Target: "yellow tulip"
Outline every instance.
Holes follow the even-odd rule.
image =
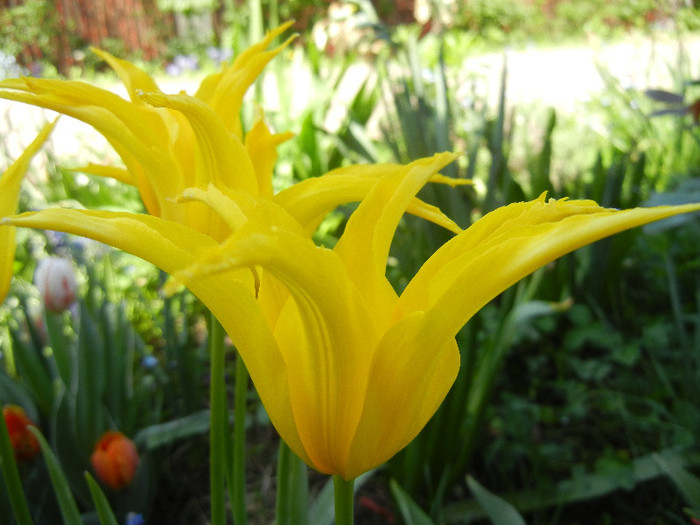
[[[175,274],[175,283],[183,281],[193,290],[212,278],[238,268],[264,269],[257,291],[258,303],[229,296],[231,304],[217,315],[235,342],[250,341],[250,347],[237,343],[274,425],[291,448],[317,470],[349,479],[383,463],[413,439],[437,409],[455,379],[460,364],[455,334],[476,312],[505,289],[543,265],[579,247],[624,230],[681,213],[700,210],[700,204],[624,210],[603,209],[591,201],[538,199],[504,206],[487,215],[437,249],[398,296],[384,276],[390,245],[399,221],[415,194],[437,169],[453,158],[447,153],[409,164],[404,170],[386,175],[376,184],[351,217],[341,238],[333,251],[315,245],[284,212],[266,207],[222,244],[191,267]],[[257,319],[246,326],[241,319]]]
[[[272,134],[261,117],[244,137],[239,115],[245,93],[267,63],[279,53],[289,41],[271,50],[266,50],[272,41],[292,24],[286,24],[266,35],[264,40],[243,52],[220,72],[209,76],[204,80],[194,96],[164,94],[149,75],[128,62],[117,58],[103,51],[95,50],[119,75],[126,87],[131,100],[126,100],[114,93],[83,82],[32,78],[0,80],[0,98],[28,103],[56,111],[88,123],[104,136],[123,160],[125,167],[90,165],[81,170],[99,176],[107,176],[137,187],[148,214],[187,225],[220,241],[231,231],[207,207],[198,202],[181,203],[176,200],[186,188],[205,188],[212,183],[225,193],[244,192],[253,195],[272,196],[271,174],[276,157],[276,146],[291,137],[290,133]]]
[[[3,218],[4,225],[53,229],[93,238],[144,258],[174,276],[169,289],[184,282],[222,323],[244,360],[270,418],[284,440],[305,462],[320,471],[350,479],[383,463],[413,439],[437,409],[456,377],[460,359],[454,335],[479,309],[510,285],[561,255],[606,236],[659,219],[700,209],[700,205],[624,210],[604,209],[589,201],[539,199],[503,207],[487,215],[463,232],[439,210],[415,198],[426,182],[456,184],[438,173],[457,156],[446,152],[402,166],[392,164],[346,167],[272,194],[271,174],[276,144],[287,135],[272,135],[261,121],[243,137],[237,120],[243,92],[278,49],[263,52],[279,29],[221,73],[204,81],[196,96],[161,94],[147,77],[127,63],[108,58],[130,88],[131,102],[80,83],[30,80],[0,82],[0,97],[30,102],[81,118],[106,135],[128,167],[118,176],[138,187],[149,214],[57,209]],[[456,235],[429,258],[399,296],[385,276],[390,246],[398,223],[407,211],[450,229]],[[310,236],[323,218],[339,204],[360,201],[334,250],[315,245]],[[6,210],[11,196],[0,193],[0,210]]]
[[[222,242],[243,219],[257,199],[276,199],[299,215],[311,232],[327,212],[340,204],[360,200],[382,173],[382,167],[336,172],[332,183],[321,179],[311,180],[273,197],[272,173],[277,156],[276,146],[292,137],[291,133],[272,133],[261,116],[247,133],[243,132],[239,115],[245,94],[267,63],[280,53],[294,37],[268,51],[270,44],[292,24],[287,23],[267,34],[263,40],[244,51],[220,72],[205,78],[193,97],[183,93],[172,95],[164,94],[149,75],[132,64],[99,50],[94,50],[118,73],[131,99],[126,100],[109,91],[83,82],[32,78],[0,80],[0,98],[22,102],[53,110],[88,123],[104,136],[123,160],[125,168],[90,164],[78,169],[97,176],[109,177],[136,186],[148,214],[163,219],[167,224],[178,223],[217,242]],[[409,211],[456,231],[458,227],[438,210],[415,199]],[[21,178],[14,176],[12,186],[0,196],[2,217],[14,212]],[[225,197],[234,202],[239,214],[237,220],[223,220],[216,206]],[[454,185],[466,182],[435,177],[434,182]],[[314,193],[320,198],[312,208],[306,205]],[[7,256],[10,261],[15,250],[7,250]],[[309,217],[310,209],[318,215]]]
[[[140,256],[172,274],[194,265],[199,258],[215,250],[262,208],[276,208],[310,237],[322,219],[340,204],[361,200],[385,175],[403,172],[408,168],[392,164],[341,168],[322,177],[307,180],[273,195],[272,174],[278,144],[290,134],[272,134],[261,118],[245,135],[240,125],[239,113],[245,92],[268,61],[280,52],[286,43],[267,52],[268,45],[287,28],[288,24],[268,34],[263,41],[244,52],[219,73],[206,78],[195,95],[165,95],[145,72],[104,52],[96,51],[117,71],[126,86],[130,100],[82,82],[26,78],[0,81],[0,97],[44,107],[84,121],[103,134],[124,161],[125,168],[91,165],[82,169],[97,176],[106,176],[137,187],[148,214],[85,210],[51,209],[14,218],[22,174],[16,170],[2,179],[1,206],[4,275],[10,277],[14,253],[14,225],[44,224],[47,228],[87,236]],[[264,279],[264,273],[244,269],[201,280],[192,289],[226,324],[251,324],[251,330],[236,337],[237,344],[247,348],[264,345],[263,326],[254,295],[257,280]],[[460,229],[438,209],[413,197],[407,210],[457,233]],[[231,310],[228,293],[253,301]],[[453,186],[465,183],[434,174],[429,181]],[[248,356],[248,364],[259,372],[265,363]],[[447,154],[431,170],[435,172],[455,156]],[[25,153],[24,160],[39,147],[39,140]]]
[[[385,277],[386,262],[395,229],[403,213],[415,202],[415,193],[455,156],[445,153],[401,167],[385,166],[386,175],[377,180],[350,219],[341,238],[333,251],[314,244],[295,210],[304,208],[307,217],[317,217],[326,207],[326,194],[310,194],[307,201],[285,209],[274,199],[259,199],[229,238],[219,244],[185,226],[135,214],[49,209],[4,220],[15,226],[57,229],[103,241],[145,258],[176,277],[170,287],[182,281],[206,304],[221,322],[244,359],[261,398],[278,432],[294,451],[316,470],[350,479],[384,462],[412,440],[433,414],[453,383],[460,363],[454,336],[472,315],[502,291],[541,266],[577,248],[623,230],[682,213],[700,210],[700,205],[670,206],[619,211],[602,208],[590,201],[536,199],[499,208],[452,238],[430,257],[399,296]],[[216,206],[225,222],[239,221],[235,202],[219,194]],[[333,181],[330,173],[320,180]]]

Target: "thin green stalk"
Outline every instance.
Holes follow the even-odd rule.
[[[82,523],[80,512],[69,483],[58,459],[42,434],[36,427],[30,426],[28,431],[32,432],[39,442],[54,491],[58,502],[63,523],[76,524]]]
[[[223,328],[213,315],[210,315],[209,332],[210,376],[210,406],[211,416],[210,439],[210,491],[211,525],[225,525],[226,521],[225,507],[226,455],[226,440],[228,428],[224,374],[225,356]]]
[[[276,525],[304,525],[317,522],[309,520],[308,474],[306,465],[284,442],[280,440],[277,471]]]
[[[262,4],[261,0],[248,0],[249,18],[249,25],[248,29],[249,45],[251,45],[262,40],[264,33],[264,28]],[[261,77],[255,82],[254,89],[254,100],[258,102],[262,100],[263,88],[263,78]]]
[[[118,525],[118,522],[107,498],[97,482],[90,473],[86,471],[85,475],[89,488],[98,516],[101,525]]]
[[[343,479],[340,475],[333,475],[334,491],[335,515],[335,525],[353,525],[354,521],[354,479],[347,481]]]
[[[32,525],[32,521],[31,514],[25,496],[22,484],[4,417],[2,417],[0,423],[0,466],[5,486],[7,490],[15,518],[20,525]]]
[[[246,447],[245,426],[247,410],[248,373],[244,362],[239,353],[236,361],[235,384],[235,395],[233,440],[233,470],[231,483],[232,487],[232,506],[235,525],[243,525],[247,524],[246,503],[245,462],[245,451]]]
[[[667,276],[670,302],[673,314],[673,322],[676,328],[677,336],[683,348],[689,347],[687,334],[683,320],[683,308],[682,310],[680,295],[674,261],[667,251],[664,256],[664,260]]]

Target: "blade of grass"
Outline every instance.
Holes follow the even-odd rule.
[[[418,505],[399,485],[393,478],[390,482],[390,490],[398,506],[403,522],[407,525],[434,525],[434,523],[430,518]]]
[[[99,439],[104,429],[104,407],[102,402],[104,391],[104,379],[110,375],[105,366],[114,367],[110,373],[118,373],[118,365],[114,363],[106,363],[104,359],[105,345],[99,332],[98,325],[89,312],[85,304],[81,301],[80,308],[80,323],[77,356],[77,375],[76,379],[78,389],[75,398],[75,423],[78,437],[83,446],[89,450]]]
[[[245,466],[246,452],[246,444],[245,427],[247,412],[248,373],[243,359],[237,353],[236,362],[235,381],[234,420],[232,456],[228,462],[230,470],[230,478],[228,483],[232,502],[234,521],[237,525],[243,525],[247,524],[246,501]],[[226,443],[230,445],[230,439]]]
[[[16,369],[19,375],[26,383],[30,390],[36,398],[38,407],[42,413],[49,413],[53,400],[53,382],[46,361],[40,353],[42,347],[33,345],[31,341],[22,339],[13,333],[12,339],[13,347],[7,355],[14,354]],[[25,319],[28,327],[32,324],[25,315]]]
[[[209,333],[210,367],[210,403],[211,417],[210,440],[210,496],[211,514],[210,518],[213,525],[222,525],[226,524],[225,498],[226,468],[227,470],[226,437],[228,433],[228,427],[224,373],[225,360],[224,341],[224,330],[214,316],[210,314]]]
[[[47,332],[54,359],[59,373],[64,385],[69,388],[72,384],[73,380],[73,372],[76,368],[75,363],[76,358],[74,350],[69,339],[64,332],[65,324],[63,315],[59,313],[54,313],[46,311],[44,318]]]
[[[39,442],[46,464],[59,506],[64,523],[74,524],[78,524],[82,522],[79,510],[75,500],[71,492],[70,486],[66,478],[58,461],[51,448],[39,430],[34,427],[28,429],[35,435]]]
[[[502,204],[501,200],[506,196],[505,187],[509,181],[504,180],[504,174],[506,169],[505,146],[506,139],[505,132],[505,117],[506,103],[505,99],[507,76],[507,57],[504,55],[501,77],[499,96],[498,111],[496,119],[492,124],[489,136],[487,138],[491,155],[491,163],[489,169],[484,206],[484,212],[490,211]],[[499,190],[501,190],[501,196],[497,195]]]
[[[504,496],[510,502],[522,513],[544,508],[594,499],[624,488],[625,479],[597,473],[576,475],[572,478],[562,481],[544,494],[536,489],[510,493]],[[655,479],[664,474],[655,457],[660,456],[673,468],[693,468],[700,464],[700,455],[693,452],[684,452],[671,449],[667,449],[632,460],[630,468],[636,484]],[[483,518],[485,514],[476,500],[466,500],[445,506],[443,515],[445,523],[464,523]]]
[[[308,475],[306,466],[301,459],[296,456],[286,444],[280,441],[277,474],[276,525],[304,525],[309,523],[308,496]]]
[[[653,458],[662,470],[668,475],[678,488],[683,495],[689,506],[696,508],[700,508],[700,479],[690,473],[677,463],[668,461],[662,454],[654,454]]]
[[[19,525],[32,525],[32,520],[30,511],[25,497],[14,454],[4,417],[2,417],[0,423],[0,466],[15,518]]]
[[[485,511],[494,525],[525,525],[525,521],[515,508],[508,502],[492,493],[479,484],[473,477],[467,476],[467,484],[481,506]]]
[[[85,476],[97,511],[100,522],[103,525],[118,525],[118,522],[109,504],[108,500],[98,484],[90,474],[89,472],[85,472]]]

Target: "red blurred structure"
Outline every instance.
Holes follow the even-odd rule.
[[[146,59],[155,58],[163,49],[163,43],[172,24],[168,14],[157,9],[156,0],[53,0],[53,7],[47,15],[47,23],[58,24],[57,28],[51,28],[56,32],[54,48],[56,52],[55,64],[60,72],[65,72],[77,61],[70,44],[77,41],[101,47],[106,38],[121,42],[127,52],[137,51]],[[17,59],[25,66],[44,58],[39,45],[29,43]],[[25,5],[25,0],[0,0],[0,10]]]
[[[157,17],[163,17],[162,13],[158,11],[154,0],[55,0],[55,5],[60,17],[68,29],[71,24],[75,25],[73,30],[90,44],[97,45],[105,38],[117,38],[122,41],[129,51],[140,49],[148,56],[153,56],[157,51],[157,44],[154,39],[155,33],[153,26]]]

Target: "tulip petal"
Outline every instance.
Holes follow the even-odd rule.
[[[340,168],[330,172],[321,177],[307,179],[284,189],[272,198],[283,207],[303,225],[309,234],[313,233],[326,215],[342,204],[361,201],[376,184],[380,178],[388,177],[395,173],[405,171],[405,166],[396,164],[378,164],[374,165],[362,165]],[[455,233],[461,232],[461,228],[434,206],[428,204],[417,198],[412,198],[407,208],[407,212],[430,221]],[[428,182],[444,183],[450,185],[470,183],[463,179],[455,183],[455,179],[433,175]]]
[[[375,350],[368,383],[362,417],[354,437],[346,468],[339,473],[346,479],[351,479],[382,464],[413,440],[435,412],[451,387],[459,371],[460,355],[454,338],[448,337],[429,324],[428,319],[422,312],[415,312],[402,319],[388,330]]]
[[[165,271],[170,273],[193,263],[196,257],[201,255],[217,244],[213,239],[180,224],[149,215],[124,212],[83,210],[60,208],[49,208],[41,211],[26,213],[3,219],[2,223],[17,226],[60,231],[90,238],[120,249],[149,261]]]
[[[73,168],[69,171],[80,172],[107,178],[112,178],[122,183],[130,185],[135,185],[134,179],[132,173],[127,170],[127,169],[115,166],[102,165],[91,163],[81,167]]]
[[[457,158],[457,154],[443,153],[428,159],[422,159],[407,165],[394,173],[379,180],[349,219],[344,232],[334,250],[344,261],[352,280],[366,295],[366,300],[372,303],[379,312],[388,312],[396,299],[396,295],[386,277],[386,264],[395,230],[407,208],[417,193],[435,173]]]
[[[147,144],[168,144],[169,134],[167,128],[159,115],[148,108],[136,105],[114,93],[81,81],[70,81],[54,79],[45,79],[24,77],[20,79],[9,79],[0,81],[0,88],[9,89],[34,95],[23,100],[13,97],[14,92],[4,91],[0,92],[0,97],[29,103],[72,116],[93,126],[107,138],[110,134],[110,125],[104,126],[99,118],[93,122],[92,117],[98,115],[98,108],[114,116],[120,123],[119,128],[126,127],[138,140]],[[80,107],[89,111],[78,111],[74,116],[68,111],[77,111]]]
[[[265,51],[275,38],[288,29],[293,24],[289,22],[267,33],[264,39],[243,51],[234,61],[232,65],[226,68],[219,75],[213,75],[204,81],[195,96],[210,106],[221,119],[229,132],[242,139],[242,131],[239,115],[244,96],[247,91],[260,74],[266,65],[289,44],[294,37],[290,38],[281,45],[269,51]]]
[[[148,109],[134,105],[107,91],[80,82],[58,81],[46,81],[42,79],[24,79],[24,83],[11,79],[0,82],[1,86],[30,92],[0,91],[0,98],[31,104],[65,114],[91,125],[106,138],[122,159],[134,178],[142,199],[150,214],[160,215],[166,197],[176,195],[183,189],[177,163],[168,152],[168,145],[154,145],[154,138],[166,132],[148,114]],[[78,93],[77,97],[70,93],[72,85]],[[56,82],[56,93],[47,90],[53,89]],[[138,133],[134,132],[133,127],[137,128]]]
[[[246,135],[245,142],[246,149],[254,167],[255,172],[260,195],[271,199],[273,195],[273,188],[272,183],[273,175],[273,171],[277,158],[277,146],[293,137],[291,132],[276,134],[272,134],[262,118],[259,118],[251,129]]]
[[[199,147],[196,149],[197,157],[197,174],[194,185],[201,187],[210,182],[240,191],[244,191],[257,196],[258,189],[255,171],[244,145],[235,135],[228,132],[223,122],[211,108],[198,99],[185,94],[167,95],[160,93],[143,93],[140,98],[156,107],[166,107],[183,113],[192,127]]]
[[[22,181],[25,175],[31,160],[44,143],[55,126],[56,120],[43,128],[34,140],[14,163],[9,166],[0,179],[0,218],[16,213]],[[15,227],[1,227],[0,232],[0,303],[4,300],[8,292],[13,272],[13,267],[15,255]]]
[[[397,306],[397,315],[404,315],[409,312],[425,310],[442,333],[454,335],[477,311],[507,288],[544,265],[580,247],[625,230],[675,215],[700,210],[700,204],[623,210],[604,209],[592,201],[552,200],[546,202],[544,194],[536,200],[508,205],[488,214],[441,247],[423,266],[405,289]]]
[[[231,198],[215,186],[210,184],[205,191],[199,188],[186,188],[182,196],[176,199],[177,202],[185,202],[194,201],[203,203],[210,207],[227,224],[231,231],[235,231],[247,222],[247,218],[246,213],[239,203],[243,203],[246,210],[251,209],[253,205],[251,197],[244,193],[240,193],[235,196],[238,198]]]
[[[116,57],[105,51],[95,48],[91,48],[91,51],[107,62],[111,68],[115,71],[126,88],[129,95],[130,100],[135,103],[139,103],[138,93],[142,91],[147,92],[159,92],[160,90],[157,84],[150,75],[130,62]]]

